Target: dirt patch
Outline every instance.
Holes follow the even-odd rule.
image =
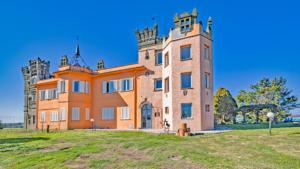
[[[29,155],[32,154],[42,152],[46,152],[58,150],[65,150],[70,148],[71,147],[76,145],[76,143],[68,142],[64,142],[66,143],[61,143],[53,145],[51,145],[41,149],[39,149],[35,151],[30,152]]]
[[[71,160],[68,160],[63,164],[68,167],[73,168],[81,169],[88,168],[88,163],[87,165],[86,161],[80,161],[80,162],[73,160],[69,159]]]
[[[179,160],[183,157],[182,156],[176,155],[175,156],[171,156],[170,159],[173,160]]]

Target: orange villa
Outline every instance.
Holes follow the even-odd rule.
[[[176,14],[174,18],[175,28],[171,29],[167,36],[158,37],[158,27],[156,23],[153,28],[135,31],[138,43],[138,63],[115,67],[105,68],[102,59],[97,63],[97,67],[94,71],[84,64],[73,63],[74,59],[80,58],[79,48],[77,44],[76,55],[71,59],[63,56],[58,70],[53,73],[54,77],[42,79],[36,76],[31,86],[36,88],[35,100],[35,128],[40,129],[50,125],[52,129],[68,130],[73,129],[86,129],[91,128],[91,119],[94,119],[93,125],[99,125],[99,128],[118,129],[162,129],[162,122],[166,119],[171,126],[170,130],[177,130],[183,122],[193,130],[209,130],[214,129],[213,92],[213,67],[211,19],[210,17],[205,31],[201,21],[197,23],[197,11],[195,7],[192,13],[186,12],[180,15]]]

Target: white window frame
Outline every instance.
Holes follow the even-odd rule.
[[[89,120],[89,108],[86,108],[86,120]]]
[[[208,76],[211,76],[207,73],[205,73],[204,76],[204,82],[205,88],[210,88],[209,83],[210,77]]]
[[[114,120],[114,107],[105,107],[107,108],[102,108],[102,120]]]
[[[56,121],[58,121],[58,111],[51,111],[50,118],[51,116],[50,120],[51,122]]]
[[[65,121],[66,120],[65,115],[66,117],[65,111],[65,107],[64,107],[62,108],[61,109],[60,116],[60,120],[63,121]]]
[[[130,119],[130,111],[129,106],[125,106],[127,107],[121,107],[121,119]]]
[[[72,121],[79,121],[80,119],[80,109],[77,107],[73,107],[72,110]],[[74,110],[78,110],[78,119],[76,118],[74,112],[75,114]]]
[[[118,91],[117,86],[118,88],[118,81],[116,80],[111,80],[109,81],[104,81],[103,84],[103,93],[109,93],[117,92]],[[114,89],[112,92],[110,92],[110,85],[111,81],[113,83]],[[107,89],[107,84],[109,84],[108,87]]]
[[[80,81],[78,80],[73,80],[73,92],[78,93],[80,93]],[[75,82],[78,82],[78,91],[75,91]]]

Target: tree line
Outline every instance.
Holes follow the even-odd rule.
[[[290,115],[289,111],[300,107],[297,96],[291,94],[292,90],[287,87],[286,84],[287,80],[282,77],[278,78],[274,78],[272,81],[268,78],[261,79],[257,84],[251,85],[249,91],[244,90],[240,90],[235,98],[233,98],[229,91],[226,88],[220,87],[215,94],[214,99],[214,116],[218,123],[218,124],[233,123],[234,119],[237,114],[241,114],[241,112],[237,112],[236,108],[246,105],[270,104],[274,104],[278,106],[276,112],[274,112],[277,120],[282,120],[286,117]],[[246,112],[246,118],[255,120],[259,116],[259,121],[262,122],[268,121],[266,113],[272,110],[268,109],[263,109],[259,115],[254,112]]]

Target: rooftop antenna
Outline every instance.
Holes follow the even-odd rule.
[[[86,61],[84,61],[84,59],[80,56],[79,43],[78,44],[79,39],[79,35],[77,35],[77,46],[75,51],[75,55],[69,60],[69,64],[73,66],[79,66],[88,67],[86,63]]]

